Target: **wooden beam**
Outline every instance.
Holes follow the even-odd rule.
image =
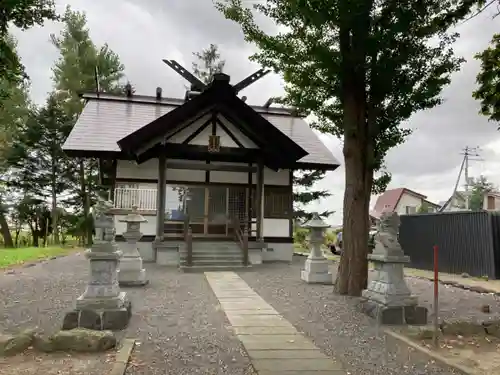
[[[222,123],[222,122],[218,117],[216,120],[218,125],[226,132],[233,141],[234,142],[241,148],[244,148],[243,144],[237,139],[232,132],[228,129],[226,125]]]
[[[158,171],[158,176],[157,199],[157,216],[156,239],[160,241],[163,239],[164,235],[165,207],[166,201],[166,157],[163,151],[159,156]]]
[[[252,173],[257,171],[257,168],[244,165],[218,165],[203,163],[204,162],[196,163],[186,163],[171,161],[167,161],[167,168],[170,169],[194,170],[215,171],[239,172],[246,173]]]
[[[263,229],[264,207],[264,164],[260,160],[257,167],[256,186],[256,215],[257,223],[256,227],[257,231],[257,235],[256,236],[258,240],[262,240],[263,236]]]
[[[208,108],[208,109],[198,114],[184,124],[173,131],[162,136],[157,137],[146,143],[142,146],[138,148],[135,152],[136,155],[140,155],[156,145],[162,142],[162,141],[166,142],[174,136],[190,126],[208,114],[213,108]]]
[[[212,120],[210,119],[209,119],[203,123],[200,127],[186,138],[182,143],[184,144],[188,144],[197,136],[211,124]]]

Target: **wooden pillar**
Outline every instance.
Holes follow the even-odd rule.
[[[257,166],[256,185],[256,217],[257,221],[256,225],[257,233],[257,240],[263,240],[263,235],[264,201],[264,164],[260,160]]]
[[[159,240],[163,239],[164,235],[165,210],[166,196],[166,158],[163,148],[158,158],[158,173],[157,196],[157,218],[156,239]]]
[[[114,204],[115,198],[116,181],[117,167],[117,161],[115,158],[112,162],[111,172],[109,177],[110,183],[109,200],[113,202]]]

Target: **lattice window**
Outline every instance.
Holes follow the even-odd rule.
[[[291,189],[287,186],[282,187],[264,187],[264,218],[289,218],[292,214],[292,201]]]

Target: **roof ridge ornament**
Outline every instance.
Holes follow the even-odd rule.
[[[191,83],[191,89],[186,92],[186,100],[190,99],[194,94],[194,92],[201,92],[207,89],[213,82],[225,81],[229,84],[230,80],[230,76],[222,72],[214,74],[212,81],[210,85],[204,83],[181,65],[173,59],[169,60],[163,58],[163,62],[189,82]],[[261,68],[236,84],[231,86],[237,95],[239,92],[271,72],[270,69]],[[189,96],[188,93],[192,93]]]

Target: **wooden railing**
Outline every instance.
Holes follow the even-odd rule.
[[[249,264],[249,257],[248,234],[248,220],[244,220],[241,224],[238,218],[233,218],[233,227],[235,239],[238,242],[243,253],[243,264],[247,267]]]
[[[192,237],[192,230],[189,224],[189,216],[187,215],[185,216],[184,225],[184,237],[186,248],[187,254],[186,261],[186,265],[190,267],[193,263],[193,258]]]
[[[137,206],[141,210],[149,210],[153,211],[156,210],[157,190],[155,189],[144,189],[122,188],[116,188],[114,196],[114,204],[115,208],[122,209],[132,209],[133,206]]]

